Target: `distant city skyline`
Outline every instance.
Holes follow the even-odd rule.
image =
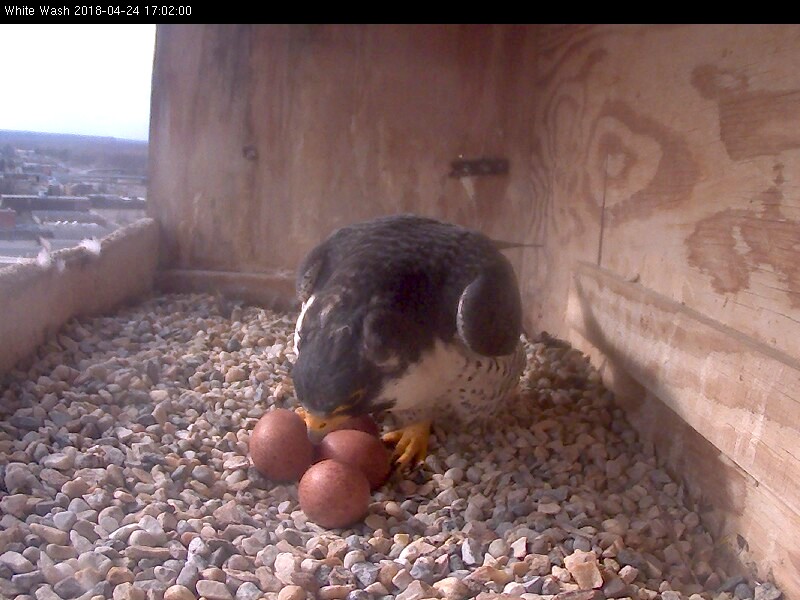
[[[0,129],[101,136],[135,140],[148,140],[152,66],[155,38],[155,24],[116,25],[36,24],[0,24],[0,55],[3,59],[0,81],[4,92],[0,96]]]

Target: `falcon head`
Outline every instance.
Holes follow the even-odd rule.
[[[320,438],[350,417],[379,412],[393,405],[382,396],[386,383],[399,375],[410,356],[414,354],[413,326],[401,314],[356,303],[337,294],[326,294],[309,298],[298,319],[296,341],[297,359],[291,371],[296,393],[304,411],[311,438]]]

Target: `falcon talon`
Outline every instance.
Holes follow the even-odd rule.
[[[382,439],[387,442],[396,444],[392,459],[397,464],[401,467],[406,467],[423,462],[427,454],[431,422],[429,421],[422,421],[397,430],[386,433]]]

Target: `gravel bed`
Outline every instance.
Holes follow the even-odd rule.
[[[637,600],[777,600],[781,593],[770,584],[758,584],[714,566],[714,541],[688,506],[683,487],[658,466],[652,452],[643,447],[584,355],[545,334],[528,343],[528,365],[519,394],[500,415],[482,428],[460,431],[434,430],[430,455],[423,467],[403,477],[397,475],[375,493],[366,521],[348,530],[325,530],[308,521],[298,505],[296,485],[274,485],[255,472],[248,455],[248,434],[266,409],[295,406],[291,378],[294,316],[238,305],[207,295],[159,296],[109,317],[70,322],[24,366],[8,374],[0,387],[0,597],[43,600],[112,598],[116,599],[325,600],[509,598],[575,600],[630,598]]]

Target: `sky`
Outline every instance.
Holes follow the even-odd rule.
[[[116,25],[108,24],[83,25],[79,24],[2,24],[0,30],[0,129],[105,136],[137,140],[148,140],[152,65],[155,40],[155,24]]]

